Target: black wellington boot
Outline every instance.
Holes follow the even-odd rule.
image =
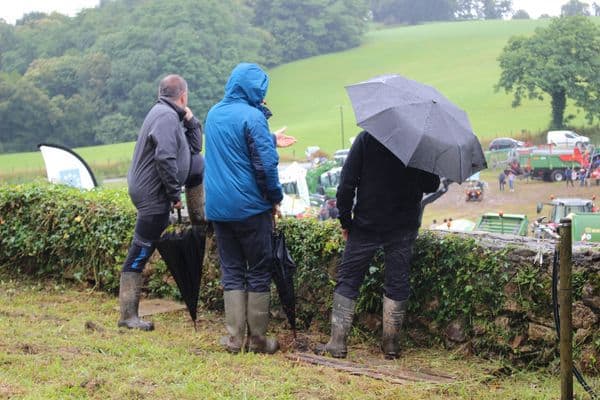
[[[400,301],[395,301],[383,296],[383,326],[382,343],[381,347],[386,359],[395,359],[399,357],[400,353],[400,345],[399,343],[400,333],[405,317],[408,300]]]
[[[150,331],[154,330],[154,324],[143,320],[138,317],[138,312],[141,290],[143,281],[143,277],[141,273],[133,272],[122,272],[120,280],[119,303],[120,301],[120,318],[118,322],[118,327],[126,327],[130,329],[139,329],[145,331]]]
[[[331,323],[331,337],[328,343],[324,345],[318,345],[314,352],[319,355],[330,355],[335,358],[346,358],[347,354],[347,347],[346,343],[348,335],[352,325],[356,301],[347,298],[334,292],[332,308]]]
[[[221,338],[220,343],[228,352],[236,354],[240,352],[243,347],[246,330],[246,314],[247,294],[245,290],[232,290],[224,292],[225,320],[228,335]]]
[[[266,333],[269,321],[270,292],[248,292],[248,299],[247,312],[249,333],[248,340],[248,350],[252,352],[259,353],[273,354],[280,348],[277,339],[267,337]]]

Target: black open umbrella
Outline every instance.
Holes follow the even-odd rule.
[[[273,236],[273,253],[274,259],[272,275],[274,281],[279,295],[280,301],[292,329],[294,337],[296,337],[296,307],[295,291],[293,278],[296,270],[296,266],[290,255],[286,245],[284,232],[280,230],[275,230]]]
[[[173,277],[185,302],[194,325],[196,328],[197,311],[197,307],[205,247],[206,232],[204,226],[183,226],[181,223],[181,213],[178,209],[178,223],[171,229],[164,233],[156,244],[157,248]]]
[[[487,167],[482,148],[472,129],[466,113],[446,98],[434,88],[398,75],[386,75],[345,87],[352,103],[358,125],[367,131],[387,148],[406,165],[445,177],[455,182],[461,183],[475,173]]]

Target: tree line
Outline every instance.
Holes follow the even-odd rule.
[[[98,7],[85,10],[73,18],[56,13],[48,14],[34,12],[25,15],[14,25],[0,20],[0,152],[35,150],[39,142],[53,142],[72,147],[135,140],[137,131],[146,113],[153,103],[159,79],[167,73],[178,73],[185,77],[193,93],[189,105],[197,115],[203,115],[223,95],[223,87],[231,69],[240,61],[251,61],[269,67],[311,56],[343,50],[359,45],[371,21],[387,24],[412,24],[436,20],[489,19],[505,17],[511,13],[512,1],[506,0],[184,0],[173,1],[152,0],[101,0]],[[570,0],[563,8],[563,14],[590,14],[590,6],[578,0]],[[592,9],[598,14],[598,5],[594,3]]]
[[[190,97],[190,107],[199,115],[204,115],[210,106],[222,97],[224,84],[232,68],[240,61],[253,61],[268,67],[300,58],[342,50],[359,45],[368,23],[368,5],[362,0],[180,0],[176,2],[157,0],[102,0],[97,8],[85,10],[73,18],[59,14],[29,13],[13,25],[0,21],[0,152],[31,150],[40,142],[53,142],[72,147],[134,140],[142,120],[156,98],[157,82],[167,73],[178,73],[185,77],[193,93]]]

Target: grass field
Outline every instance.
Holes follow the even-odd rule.
[[[362,47],[343,52],[316,57],[281,66],[270,71],[271,85],[267,100],[274,114],[270,122],[274,128],[287,124],[289,133],[300,139],[296,148],[288,151],[300,151],[309,145],[318,145],[329,152],[342,147],[340,113],[342,107],[345,139],[357,133],[354,117],[344,86],[386,73],[398,73],[436,87],[451,100],[467,111],[476,134],[482,139],[518,135],[523,131],[543,131],[550,124],[550,102],[526,101],[516,110],[511,107],[512,96],[494,90],[500,71],[497,59],[510,36],[522,34],[531,34],[536,27],[546,26],[548,20],[503,21],[499,20],[428,24],[369,32]],[[574,125],[584,125],[580,115],[574,121]],[[570,107],[566,114],[575,112]],[[343,147],[348,147],[347,139]]]
[[[448,384],[411,383],[399,385],[334,370],[330,368],[297,363],[284,357],[289,348],[273,356],[246,354],[230,355],[221,350],[216,342],[224,332],[222,314],[199,310],[199,329],[196,333],[184,311],[152,316],[158,328],[153,332],[134,332],[116,328],[118,315],[116,298],[107,294],[69,287],[53,282],[15,280],[0,273],[0,399],[166,399],[491,399],[553,399],[559,397],[560,383],[557,374],[549,371],[521,372],[505,367],[502,362],[485,360],[438,348],[415,348],[407,342],[402,358],[395,361],[384,361],[375,343],[364,339],[358,334],[352,335],[349,356],[351,360],[387,370],[402,368],[412,371],[434,371],[455,376],[456,382]],[[309,338],[311,343],[326,340],[323,336],[302,332],[300,337]],[[289,331],[273,322],[274,333],[281,339]],[[584,399],[581,388],[574,384],[579,397]],[[588,379],[589,383],[597,387],[599,379]]]
[[[536,132],[544,130],[550,119],[550,102],[527,101],[516,110],[511,107],[511,96],[501,92],[495,93],[493,88],[500,74],[497,58],[510,36],[533,33],[534,29],[548,24],[548,20],[525,20],[505,21],[499,20],[425,24],[416,26],[383,29],[370,31],[360,47],[346,51],[302,60],[281,66],[269,71],[271,82],[267,100],[274,114],[270,122],[273,130],[286,125],[289,133],[300,139],[296,145],[281,152],[283,158],[302,158],[306,146],[317,145],[329,153],[349,145],[348,138],[357,134],[354,115],[343,86],[386,73],[398,73],[436,87],[450,99],[466,110],[476,133],[484,143],[497,136],[519,136],[522,130]],[[126,167],[132,153],[133,143],[76,149],[99,175],[114,176]],[[13,181],[21,177],[44,176],[43,163],[40,153],[0,154],[0,181]],[[577,126],[585,124],[580,114],[573,122]],[[341,137],[343,115],[344,141]],[[570,107],[567,113],[576,113]]]

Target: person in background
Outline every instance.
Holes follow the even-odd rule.
[[[205,204],[207,220],[212,221],[215,231],[221,269],[221,281],[224,291],[225,323],[228,334],[221,338],[220,344],[230,353],[238,353],[245,347],[252,352],[273,354],[279,347],[277,340],[266,336],[269,320],[271,272],[273,261],[272,249],[273,215],[277,213],[283,194],[278,175],[278,156],[275,146],[286,147],[296,142],[294,138],[286,135],[281,130],[271,135],[267,119],[271,114],[263,102],[270,82],[267,75],[257,64],[241,63],[233,69],[226,85],[224,98],[210,109],[206,118],[205,134],[206,138]]]
[[[399,342],[400,332],[404,319],[410,291],[409,273],[413,247],[421,220],[421,202],[424,193],[436,192],[440,184],[440,178],[433,174],[406,166],[383,145],[368,132],[363,131],[355,139],[343,167],[337,192],[337,203],[343,238],[347,241],[341,263],[338,268],[333,298],[331,320],[331,336],[328,344],[316,346],[316,354],[327,354],[337,358],[345,358],[347,354],[346,340],[351,327],[359,290],[372,259],[378,249],[383,249],[385,266],[383,307],[383,334],[381,347],[386,359],[398,358],[400,349]]]
[[[506,179],[506,175],[504,171],[501,171],[498,177],[499,186],[499,190],[501,191],[505,191],[504,190]]]
[[[182,205],[181,200],[181,189],[184,184],[195,187],[202,183],[203,158],[200,154],[202,141],[200,123],[187,106],[188,100],[188,87],[186,82],[180,75],[168,75],[160,81],[158,92],[158,100],[145,117],[135,145],[132,163],[128,172],[128,189],[130,197],[137,210],[137,217],[133,238],[122,269],[119,292],[120,314],[118,326],[148,331],[154,329],[153,323],[141,320],[138,315],[139,302],[143,280],[142,271],[155,249],[155,242],[169,223],[170,208],[180,209]]]
[[[583,168],[581,168],[579,172],[579,177],[580,185],[581,187],[585,186],[586,180],[586,170]]]
[[[508,179],[509,187],[510,192],[514,192],[515,175],[513,171],[509,171],[508,175]]]
[[[566,185],[568,188],[570,182],[572,188],[573,186],[574,188],[573,175],[572,170],[568,165],[565,170],[565,175]]]

